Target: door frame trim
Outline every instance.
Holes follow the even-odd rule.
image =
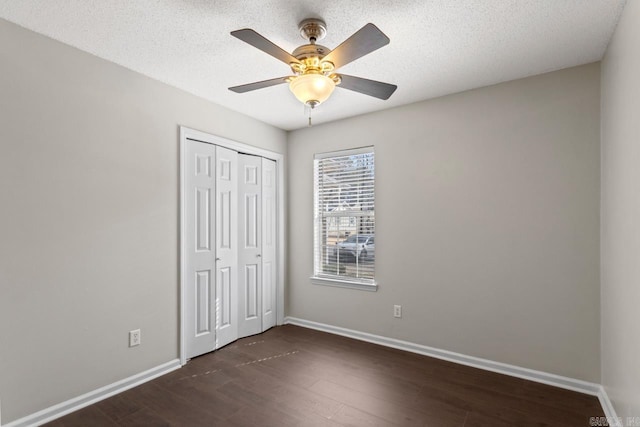
[[[184,165],[187,139],[220,146],[243,153],[256,155],[276,161],[277,179],[276,197],[277,201],[277,224],[276,243],[277,247],[276,314],[276,325],[284,325],[284,300],[285,268],[285,227],[284,158],[283,154],[260,148],[183,126],[179,126],[180,134],[179,140],[180,148],[179,173],[180,177],[179,194],[180,205],[179,218],[179,228],[180,232],[179,241],[179,252],[180,258],[179,267],[180,301],[179,356],[181,365],[185,365],[187,361],[186,356],[186,344],[185,333],[186,321],[185,298],[186,270],[185,266],[186,258],[185,238],[186,234],[186,209],[183,191],[185,182],[185,170]]]

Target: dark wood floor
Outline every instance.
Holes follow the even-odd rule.
[[[194,359],[181,369],[52,422],[48,426],[201,426],[229,425],[242,426],[509,426],[589,426],[589,417],[604,416],[597,398],[541,384],[295,326],[288,325],[271,329],[263,334],[239,340],[218,351]]]

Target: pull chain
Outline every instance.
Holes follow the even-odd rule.
[[[305,105],[305,114],[309,115],[308,116],[308,127],[311,127],[312,125],[312,112],[315,108],[315,105]]]

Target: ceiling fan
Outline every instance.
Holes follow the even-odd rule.
[[[398,87],[395,85],[339,73],[335,73],[337,69],[388,44],[390,39],[371,23],[367,24],[333,50],[315,43],[326,36],[326,23],[319,19],[305,19],[299,25],[300,35],[309,42],[298,47],[290,54],[253,30],[247,29],[232,31],[231,35],[263,51],[290,66],[293,75],[281,77],[232,87],[228,89],[239,94],[288,82],[290,89],[299,101],[312,109],[328,99],[336,86],[384,100],[388,99]]]

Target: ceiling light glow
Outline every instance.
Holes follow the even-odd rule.
[[[291,81],[289,86],[291,91],[300,102],[313,108],[328,99],[335,88],[336,83],[330,78],[322,74],[317,74],[306,74],[298,76]]]

